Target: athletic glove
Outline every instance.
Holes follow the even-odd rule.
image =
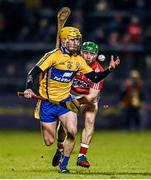
[[[69,110],[74,112],[77,113],[80,111],[80,102],[79,104],[78,100],[74,99],[71,101],[62,102],[58,103],[61,104],[59,105],[65,108],[69,109]]]

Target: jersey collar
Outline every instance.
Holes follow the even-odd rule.
[[[63,54],[67,54],[70,55],[70,53],[65,47],[61,46],[61,51]]]

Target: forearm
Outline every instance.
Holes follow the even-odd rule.
[[[110,68],[107,68],[105,71],[96,73],[96,72],[93,71],[84,75],[89,78],[92,82],[97,83],[101,81],[102,80],[112,72],[108,69]]]
[[[26,85],[26,89],[32,89],[34,82],[35,79],[38,75],[39,77],[39,74],[43,71],[37,66],[34,67],[34,68],[30,70],[27,76]]]

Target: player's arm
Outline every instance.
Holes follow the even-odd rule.
[[[88,104],[95,101],[99,95],[100,94],[100,90],[95,90],[97,89],[90,88],[89,93],[88,95],[85,95],[78,99],[78,102],[81,104]]]
[[[105,71],[96,73],[97,72],[92,71],[89,73],[88,73],[84,75],[92,81],[92,82],[97,83],[99,82],[108,76],[111,72],[111,71],[108,67]]]
[[[97,83],[104,79],[105,77],[109,75],[112,71],[116,69],[120,63],[120,60],[118,56],[117,58],[114,62],[114,58],[115,57],[111,56],[111,60],[109,66],[105,71],[96,73],[97,72],[92,71],[88,73],[85,74],[85,76],[89,78],[92,82]]]
[[[74,112],[78,113],[80,109],[80,105],[83,104],[88,104],[96,100],[100,92],[100,90],[95,90],[97,89],[90,88],[89,93],[88,95],[85,95],[80,98],[76,100],[77,99],[74,99],[71,101],[66,102],[66,106],[68,105],[69,107],[67,108]]]
[[[25,98],[32,98],[33,95],[35,95],[33,91],[32,90],[34,82],[36,78],[37,77],[39,76],[41,72],[43,72],[54,63],[54,59],[53,54],[55,51],[51,51],[53,52],[46,53],[39,61],[35,66],[35,67],[30,70],[27,76],[26,85],[26,91],[25,89],[24,94]]]
[[[24,96],[27,98],[33,98],[31,97],[35,95],[35,94],[32,89],[33,87],[34,82],[37,76],[38,77],[42,71],[38,66],[36,66],[30,70],[27,76],[26,83],[26,90],[24,92]]]
[[[44,72],[37,66],[36,66],[30,70],[27,76],[26,85],[26,89],[32,89],[34,82],[35,78],[39,76],[41,72]]]

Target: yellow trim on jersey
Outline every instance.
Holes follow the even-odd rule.
[[[41,100],[38,100],[37,104],[36,105],[34,113],[34,117],[37,119],[40,119],[39,112],[40,112]]]

